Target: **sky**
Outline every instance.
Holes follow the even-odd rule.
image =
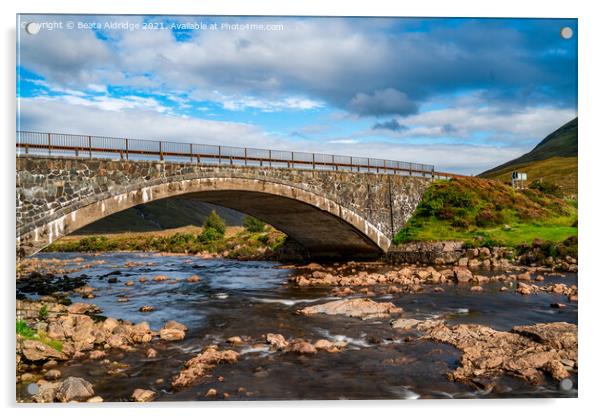
[[[329,153],[434,164],[437,170],[474,175],[526,153],[547,135],[577,115],[577,19],[350,18],[282,17],[19,15],[17,43],[17,129],[22,130],[136,138]],[[570,27],[574,34],[569,40],[560,35],[563,27]]]

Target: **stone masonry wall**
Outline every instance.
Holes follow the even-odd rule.
[[[226,179],[230,178],[249,179],[275,184],[281,184],[311,193],[334,202],[358,215],[390,239],[412,214],[430,182],[428,178],[368,173],[302,170],[261,167],[230,166],[226,165],[215,166],[168,162],[70,158],[29,156],[17,158],[16,187],[16,225],[17,237],[22,236],[76,211],[85,206],[158,184],[173,184],[175,190],[179,182],[192,179],[213,178]],[[138,203],[147,202],[142,194]]]

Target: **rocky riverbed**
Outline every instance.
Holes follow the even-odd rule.
[[[578,286],[576,273],[544,265],[526,266],[506,262],[471,264],[458,259],[451,265],[426,266],[372,262],[290,265],[265,262],[248,262],[146,253],[110,253],[90,256],[82,253],[44,254],[23,265],[17,283],[17,400],[29,402],[288,399],[498,397],[576,397],[578,378],[577,327]]]

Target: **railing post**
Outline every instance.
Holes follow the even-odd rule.
[[[190,161],[192,164],[193,160],[193,146],[191,142],[190,147]]]
[[[269,166],[271,169],[272,165],[272,151],[270,150],[268,150],[269,154],[268,152],[269,156]]]
[[[247,149],[245,146],[244,151],[244,161],[245,161],[244,165],[247,166]]]
[[[50,157],[51,154],[51,134],[49,133],[47,133],[48,149],[48,153]]]
[[[312,153],[312,169],[315,170],[315,153]]]
[[[125,141],[126,160],[129,160],[129,139],[126,138]]]
[[[367,161],[368,169],[368,173],[370,173],[370,158],[368,158]]]
[[[221,145],[218,145],[218,164],[221,165],[221,153],[222,155],[221,149]]]
[[[25,145],[25,154],[28,154],[29,152],[29,145],[27,142]]]
[[[92,157],[92,147],[91,136],[88,136],[88,142],[89,156],[90,160]]]
[[[159,150],[160,160],[163,161],[163,154],[162,141],[159,141]]]

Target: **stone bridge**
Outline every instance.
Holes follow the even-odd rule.
[[[395,232],[400,229],[413,213],[432,177],[408,176],[390,174],[263,167],[259,166],[215,165],[160,161],[129,160],[31,155],[19,155],[16,162],[17,170],[16,220],[17,252],[19,257],[35,254],[57,239],[95,221],[131,207],[160,199],[174,197],[189,197],[227,207],[257,217],[284,232],[303,247],[314,257],[336,257],[341,256],[368,257],[388,251]]]

